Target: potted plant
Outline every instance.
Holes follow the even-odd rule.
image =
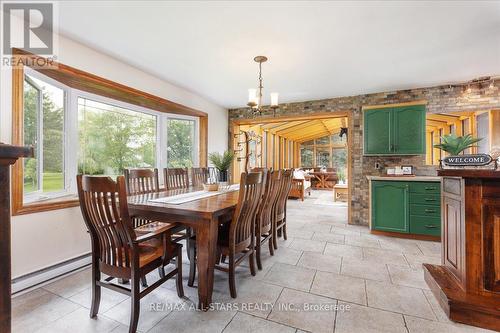
[[[435,144],[434,147],[442,150],[448,153],[452,156],[458,155],[468,148],[474,147],[474,144],[482,140],[482,138],[473,138],[471,134],[469,134],[462,136],[457,136],[454,134],[448,134],[441,137],[441,144]]]
[[[228,171],[234,158],[234,154],[231,150],[227,150],[222,154],[218,152],[214,152],[209,154],[208,158],[212,165],[218,170],[219,178],[219,182],[228,182]]]

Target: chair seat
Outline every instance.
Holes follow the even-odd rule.
[[[164,253],[164,249],[160,239],[156,238],[142,243],[139,246],[139,267],[142,267],[157,259],[162,257]]]

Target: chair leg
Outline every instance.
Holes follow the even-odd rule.
[[[160,266],[162,267],[158,267],[159,276],[160,278],[164,278],[165,277],[165,273],[164,266]]]
[[[251,253],[249,256],[249,263],[251,275],[254,276],[256,275],[255,260],[255,252],[252,248],[251,250],[250,249]]]
[[[274,249],[272,235],[268,240],[269,249],[270,255],[272,255],[273,257],[274,253]]]
[[[272,231],[272,242],[274,249],[278,249],[277,232],[278,232],[276,226],[275,226]]]
[[[95,318],[99,310],[100,301],[101,297],[101,288],[98,284],[97,286],[97,281],[100,281],[100,273],[97,268],[93,267],[92,272],[93,270],[92,287],[92,296],[91,307],[90,316],[91,318]]]
[[[183,283],[182,272],[182,248],[179,248],[177,252],[176,265],[177,272],[176,279],[176,287],[177,293],[180,298],[184,297]]]
[[[145,276],[143,276],[140,278],[142,286],[145,288],[147,288],[148,287],[147,280]]]
[[[261,254],[261,250],[262,246],[260,238],[262,237],[258,236],[256,240],[257,243],[255,248],[256,256],[256,261],[258,270],[262,270]]]
[[[236,298],[237,297],[235,281],[235,267],[234,256],[235,255],[231,254],[229,256],[229,272],[228,270],[229,276],[229,282],[230,294],[232,298]]]
[[[287,240],[287,229],[286,220],[285,220],[283,225],[282,227],[282,231],[284,240]]]
[[[140,312],[140,303],[139,286],[139,282],[137,278],[138,277],[132,277],[131,284],[131,312],[129,328],[129,333],[135,333],[137,330],[138,321]]]

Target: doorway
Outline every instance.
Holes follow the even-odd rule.
[[[337,112],[335,113],[273,118],[234,120],[230,123],[231,139],[230,145],[236,155],[232,170],[233,181],[238,183],[241,172],[249,170],[254,167],[264,167],[276,169],[290,168],[305,171],[313,189],[323,192],[319,195],[346,203],[348,208],[348,221],[351,222],[351,212],[352,160],[352,141],[349,135],[352,131],[352,117],[351,112]]]

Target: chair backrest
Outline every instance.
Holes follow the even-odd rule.
[[[158,170],[156,167],[155,169],[125,169],[124,173],[127,189],[127,194],[130,195],[142,194],[160,192]]]
[[[281,178],[280,187],[276,204],[276,212],[278,220],[283,219],[286,207],[286,204],[291,187],[292,183],[293,175],[293,169],[288,169],[286,170],[282,170],[282,174]]]
[[[188,168],[164,168],[164,178],[165,186],[167,190],[176,189],[180,189],[189,188],[189,183]]]
[[[132,241],[136,238],[128,212],[128,208],[125,181],[124,176],[119,176],[116,183],[110,177],[88,176],[77,175],[77,180],[78,192],[81,210],[92,240],[92,253],[95,259],[99,261],[102,268],[108,268],[119,273],[124,270],[129,270],[132,266],[132,246]],[[104,269],[105,273],[111,271]]]
[[[235,246],[236,251],[240,251],[249,246],[253,246],[254,242],[255,220],[255,214],[262,195],[263,185],[263,176],[261,172],[244,173],[241,174],[238,203],[230,226],[229,246]]]
[[[271,171],[266,173],[266,179],[261,202],[258,209],[257,218],[257,229],[260,234],[267,233],[271,230],[272,212],[278,197],[281,179],[281,170],[276,171]]]
[[[200,187],[204,184],[207,183],[208,175],[208,169],[204,167],[199,167],[201,168],[191,168],[191,176],[192,186],[195,187]]]

